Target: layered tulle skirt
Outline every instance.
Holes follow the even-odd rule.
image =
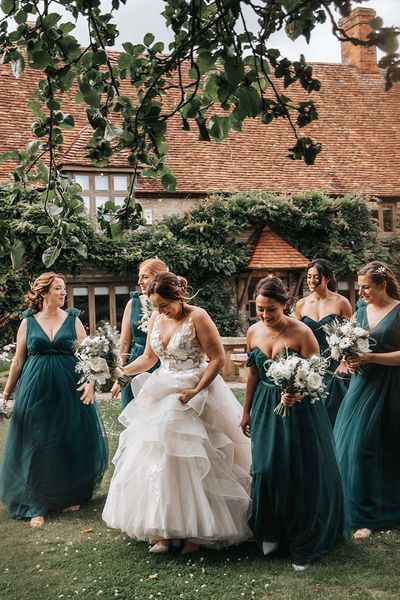
[[[250,484],[249,468],[251,459],[250,444],[240,430],[241,407],[219,375],[209,387],[198,394],[186,405],[179,401],[179,390],[195,387],[202,373],[201,369],[186,371],[174,371],[161,367],[155,373],[139,375],[133,382],[135,399],[120,415],[120,420],[126,428],[121,435],[118,449],[113,461],[116,466],[102,517],[110,527],[119,528],[135,539],[151,541],[175,538],[187,539],[202,545],[228,545],[240,543],[250,537],[247,521]]]

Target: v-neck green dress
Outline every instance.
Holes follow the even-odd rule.
[[[24,315],[27,320],[27,356],[19,380],[13,414],[10,421],[0,474],[0,497],[14,518],[26,518],[45,515],[52,509],[60,509],[73,505],[78,505],[91,498],[96,485],[100,483],[107,465],[108,451],[106,438],[96,404],[86,405],[80,400],[81,392],[77,391],[79,376],[75,369],[77,360],[74,354],[73,344],[76,338],[75,320],[79,312],[75,309],[66,309],[68,315],[52,341],[49,338],[36,319],[34,310],[25,311]]]
[[[128,364],[132,362],[137,358],[143,354],[145,347],[147,338],[147,334],[140,329],[138,325],[143,314],[139,293],[135,291],[130,293],[131,301],[132,299],[130,325],[132,342],[127,363]],[[121,394],[121,399],[122,407],[125,408],[133,398],[131,386],[122,389]],[[148,372],[152,372],[159,367],[159,360]]]
[[[334,374],[339,362],[331,358],[328,367],[328,372],[323,379],[326,386],[326,394],[323,401],[333,428],[335,423],[336,417],[342,401],[348,389],[350,380],[350,376],[346,377]],[[333,314],[330,314],[317,321],[308,316],[304,316],[301,320],[312,330],[319,344],[320,350],[320,354],[325,357],[329,356],[330,352],[326,334],[323,327],[339,317]]]
[[[400,366],[389,366],[369,363],[362,366],[360,373],[352,376],[350,385],[338,414],[334,431],[340,468],[344,485],[345,497],[351,518],[352,526],[357,528],[382,529],[400,524]],[[371,332],[371,337],[375,343],[372,349],[373,353],[386,353],[400,350],[400,304],[392,309],[377,325]],[[357,314],[357,320],[363,328],[369,329],[366,305],[359,307]]]
[[[289,416],[284,418],[275,414],[274,410],[281,400],[281,389],[267,378],[264,364],[268,357],[256,347],[249,354],[248,366],[256,365],[260,375],[260,380],[254,393],[251,410],[252,458],[252,501],[249,525],[259,546],[263,541],[276,542],[287,545],[296,564],[310,563],[330,551],[335,543],[346,538],[346,529],[342,485],[334,447],[332,428],[323,403],[319,401],[312,404],[306,399],[291,408]]]

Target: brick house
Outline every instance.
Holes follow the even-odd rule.
[[[342,42],[342,64],[313,63],[314,75],[323,82],[321,91],[315,97],[320,117],[304,130],[305,134],[322,143],[323,149],[314,166],[305,166],[302,162],[288,160],[286,151],[295,143],[288,122],[278,120],[265,127],[256,119],[246,121],[242,133],[234,132],[221,143],[198,141],[196,131],[183,132],[178,117],[170,123],[167,142],[170,146],[168,162],[178,181],[176,193],[163,192],[160,182],[138,176],[136,195],[148,223],[156,222],[166,215],[190,209],[210,192],[230,193],[254,189],[286,193],[310,190],[321,190],[331,195],[354,193],[369,195],[377,199],[375,214],[382,235],[390,235],[397,225],[400,188],[398,169],[400,162],[400,85],[396,84],[389,92],[384,91],[384,75],[377,67],[376,50]],[[65,99],[64,109],[74,115],[76,126],[73,131],[65,131],[65,153],[62,160],[62,170],[81,183],[85,203],[89,212],[94,216],[97,207],[111,197],[121,203],[132,176],[124,155],[114,156],[109,167],[102,169],[93,168],[85,157],[87,141],[90,135],[83,108],[74,102],[74,93]],[[9,65],[0,65],[0,152],[21,148],[32,138],[31,127],[32,116],[26,104],[37,86],[38,72],[28,68],[18,80],[13,77]],[[278,273],[294,288],[307,259],[288,245],[281,237],[270,244],[273,232],[264,231],[260,234],[251,260],[238,278],[238,303],[251,319],[251,297],[256,281],[267,273]],[[111,274],[83,272],[79,278],[69,280],[69,299],[77,306],[85,311],[92,330],[96,321],[107,317],[115,324],[119,323],[128,292],[135,286],[134,273],[131,281],[120,280]],[[372,9],[358,8],[339,23],[351,35],[365,38],[369,30],[368,22],[376,14]],[[340,291],[354,301],[353,281],[340,281]],[[13,167],[11,161],[0,164],[0,180],[7,180]],[[303,90],[290,88],[289,95],[295,100],[309,98]]]

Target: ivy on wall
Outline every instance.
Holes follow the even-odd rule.
[[[251,191],[230,196],[213,196],[202,202],[190,212],[166,218],[158,224],[124,232],[119,239],[111,239],[95,229],[92,222],[81,213],[74,217],[74,237],[89,249],[85,258],[69,247],[63,248],[51,269],[74,275],[88,269],[115,273],[134,281],[140,261],[156,255],[163,259],[172,270],[187,277],[194,290],[198,292],[195,302],[208,310],[214,319],[222,335],[236,335],[243,326],[235,305],[234,278],[247,262],[252,250],[251,246],[239,240],[240,233],[258,229],[267,224],[308,257],[320,256],[332,260],[339,276],[355,272],[360,265],[376,258],[387,260],[392,252],[400,264],[400,247],[396,239],[384,243],[377,239],[375,222],[371,216],[368,199],[353,195],[335,198],[316,192],[287,195]],[[41,231],[48,225],[46,215],[36,192],[30,191],[16,195],[3,185],[0,189],[0,220],[6,221],[13,236],[12,244],[25,248],[19,263],[4,246],[0,251],[0,324],[3,344],[14,338],[23,306],[23,296],[33,278],[45,270],[41,259],[45,245]]]

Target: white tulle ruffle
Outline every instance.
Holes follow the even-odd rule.
[[[238,544],[252,536],[247,524],[250,484],[249,472],[251,456],[249,440],[243,436],[240,428],[241,406],[219,375],[206,390],[197,395],[186,405],[178,400],[178,390],[195,387],[202,370],[174,371],[161,367],[151,375],[144,374],[133,379],[135,401],[130,403],[120,416],[120,421],[126,428],[121,435],[118,449],[114,458],[115,470],[102,517],[110,527],[119,528],[135,539],[152,541],[162,538],[184,538],[203,545],[213,544],[222,545]]]

